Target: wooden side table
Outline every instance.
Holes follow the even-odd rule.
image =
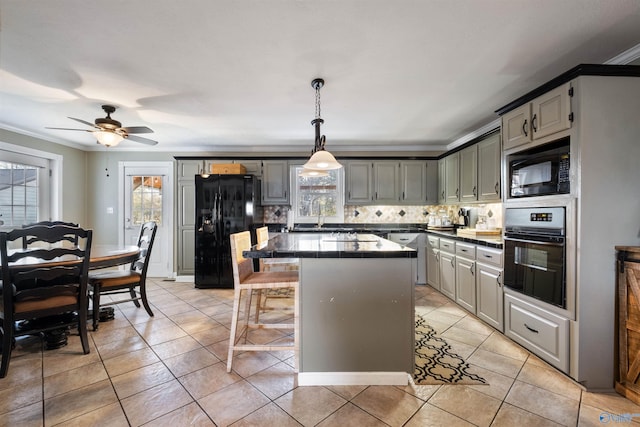
[[[617,392],[636,403],[640,405],[640,247],[616,246],[617,256],[617,317],[616,321],[618,334],[617,339],[618,364],[615,374],[615,388]]]

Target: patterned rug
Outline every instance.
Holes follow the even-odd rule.
[[[473,372],[469,364],[452,350],[451,346],[442,338],[436,335],[435,330],[429,326],[424,318],[416,314],[416,323],[415,332],[416,336],[415,367],[413,378],[415,384],[420,385],[453,384],[462,384],[466,385],[477,384],[487,384],[486,380]]]

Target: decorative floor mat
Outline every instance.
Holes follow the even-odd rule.
[[[442,338],[436,335],[435,331],[422,316],[416,315],[415,339],[415,369],[413,377],[414,383],[418,385],[457,384],[469,385],[476,384],[487,384],[486,380],[473,372],[469,364],[452,350],[451,346]]]

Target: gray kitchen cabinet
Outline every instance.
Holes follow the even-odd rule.
[[[446,167],[445,158],[438,159],[438,204],[446,204]]]
[[[445,203],[458,203],[460,191],[459,184],[459,151],[445,157]]]
[[[176,162],[177,168],[177,193],[178,197],[177,216],[177,224],[176,245],[177,249],[176,272],[178,276],[186,276],[195,274],[195,265],[194,261],[195,251],[195,175],[199,174],[204,166],[203,160],[180,160]]]
[[[373,161],[373,168],[374,196],[374,203],[389,204],[398,204],[400,200],[399,193],[399,163],[396,161]]]
[[[456,271],[455,262],[456,256],[454,252],[455,242],[451,240],[440,239],[440,257],[439,261],[440,267],[440,292],[451,299],[455,301],[456,297],[455,293],[456,291]]]
[[[478,148],[475,144],[464,149],[459,152],[459,202],[475,202],[478,198],[477,186],[478,178]]]
[[[500,132],[489,135],[486,139],[481,141],[477,144],[478,156],[478,201],[487,202],[499,202],[501,199],[501,146]]]
[[[475,271],[476,267],[475,256],[475,245],[458,242],[456,242],[455,273],[455,281],[456,285],[455,302],[470,312],[476,314],[476,284]]]
[[[427,250],[426,254],[427,272],[427,283],[437,290],[440,290],[440,270],[439,257],[440,259],[439,250],[439,237],[429,234],[427,237]]]
[[[566,129],[571,127],[573,117],[571,113],[571,99],[573,92],[570,81],[568,82],[503,115],[502,119],[503,139],[503,148],[507,150]]]
[[[422,204],[426,203],[427,199],[427,188],[428,184],[427,169],[427,161],[400,161],[400,180],[402,189],[401,194],[401,202],[405,204],[409,204],[413,203]]]
[[[267,161],[262,161],[262,178],[261,182],[262,188],[262,205],[290,205],[289,182],[289,169],[287,160],[269,160]]]
[[[420,160],[414,160],[412,161],[400,161],[399,167],[400,169],[400,203],[408,205],[436,204],[438,201],[437,189],[438,181],[438,166],[437,161],[433,160],[428,161]]]
[[[501,332],[504,332],[504,304],[502,278],[503,269],[502,265],[502,250],[482,247],[478,245],[476,256],[477,262],[476,267],[476,278],[477,296],[476,315],[485,322]]]
[[[351,160],[345,162],[345,180],[346,184],[345,193],[345,204],[350,205],[360,205],[371,204],[373,196],[372,185],[372,165],[370,161],[363,161]]]

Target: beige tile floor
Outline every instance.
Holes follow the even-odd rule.
[[[619,423],[625,419],[599,417],[624,414],[639,414],[633,421],[640,422],[640,407],[616,394],[586,392],[568,378],[481,322],[429,287],[416,286],[416,310],[427,317],[434,328],[487,379],[490,385],[389,386],[297,387],[291,352],[245,352],[234,357],[234,371],[227,375],[225,363],[232,302],[232,290],[196,290],[192,284],[150,279],[149,294],[156,316],[152,318],[129,303],[116,306],[116,320],[102,323],[98,331],[90,333],[91,353],[83,356],[78,336],[71,335],[67,347],[43,351],[40,339],[32,337],[18,340],[7,378],[0,380],[0,425],[5,426],[165,426],[178,427],[186,425],[209,426],[387,426],[594,426]],[[253,342],[291,339],[274,330],[252,335]]]

